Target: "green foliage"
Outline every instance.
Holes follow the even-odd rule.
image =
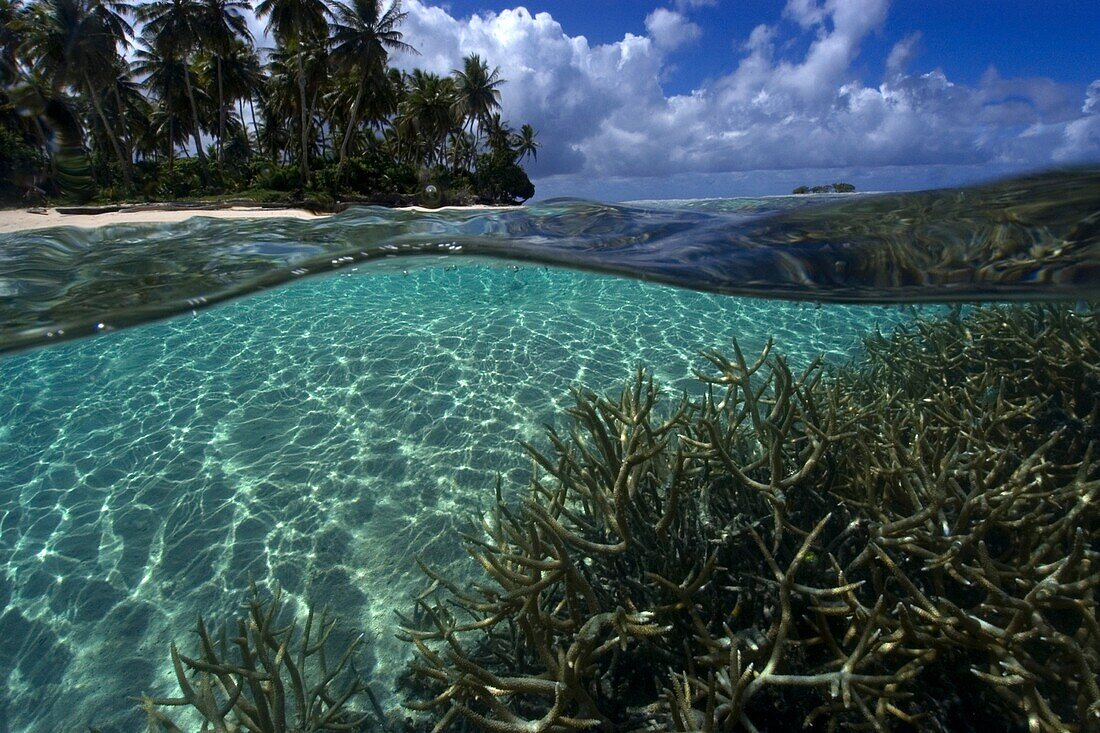
[[[853,193],[856,187],[847,183],[836,183],[810,187],[804,186],[800,186],[791,191],[792,194],[848,194]]]
[[[399,202],[417,194],[421,167],[441,166],[467,175],[442,189],[447,203],[525,201],[534,189],[516,162],[537,155],[536,130],[526,124],[517,135],[499,115],[501,72],[473,54],[449,75],[401,71],[388,65],[392,52],[415,52],[398,29],[407,16],[399,4],[294,2],[265,0],[258,9],[279,42],[264,66],[241,19],[242,0],[211,4],[158,0],[131,7],[74,0],[68,3],[35,2],[0,19],[0,36],[8,38],[5,88],[0,94],[0,177],[0,197],[11,201],[40,181],[49,181],[47,194],[108,201],[128,199],[182,199],[259,189],[301,196],[310,191],[325,191],[327,196]],[[473,175],[479,154],[487,154],[485,171]],[[127,46],[136,47],[131,59],[119,54]],[[18,106],[6,101],[18,91]]]
[[[477,195],[487,202],[508,204],[525,201],[534,195],[534,186],[525,172],[514,160],[510,154],[488,153],[479,156],[474,182]]]
[[[289,192],[298,189],[300,179],[298,166],[293,164],[285,165],[272,164],[265,161],[261,161],[253,167],[255,185],[260,188],[278,191]]]
[[[157,191],[160,198],[175,199],[197,196],[203,193],[201,162],[195,158],[176,159],[170,167],[167,163],[162,163],[160,167],[159,183]]]
[[[43,172],[46,166],[45,157],[39,149],[29,144],[20,133],[4,125],[0,125],[0,201],[13,203],[25,201],[29,195],[31,200],[37,200],[41,195],[35,193],[35,188],[41,188],[45,183]]]
[[[341,188],[339,184],[340,173],[339,168],[333,161],[315,160],[313,169],[311,169],[308,188],[311,190],[328,192],[330,196],[337,194]]]

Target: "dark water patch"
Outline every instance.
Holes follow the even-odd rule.
[[[62,228],[0,236],[0,353],[118,329],[201,308],[306,276],[369,263],[372,269],[401,269],[429,263],[468,263],[482,257],[501,263],[521,261],[619,275],[716,293],[799,300],[866,303],[1030,299],[1084,299],[1096,297],[1100,268],[1100,168],[1051,172],[967,189],[845,197],[715,201],[661,208],[558,200],[516,210],[416,212],[358,208],[319,220],[220,220],[199,218],[172,225],[119,225],[88,231]],[[511,300],[545,296],[519,276],[490,290],[469,292],[470,299]]]

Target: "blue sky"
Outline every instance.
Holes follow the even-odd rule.
[[[502,89],[503,115],[516,126],[529,122],[540,131],[539,159],[529,167],[540,197],[574,195],[608,200],[788,193],[793,186],[850,179],[861,190],[910,189],[962,184],[1039,168],[1100,161],[1100,1],[994,0],[664,0],[534,0],[523,5],[493,0],[404,0],[409,16],[401,30],[422,55],[392,59],[398,66],[448,73],[469,53],[479,53],[509,81]]]
[[[892,3],[883,26],[865,40],[856,69],[870,81],[883,67],[894,42],[915,31],[921,32],[921,59],[941,68],[953,78],[966,83],[976,82],[991,64],[1005,76],[1044,76],[1085,86],[1100,75],[1100,2],[1085,0],[1044,2],[1037,0],[913,0]],[[781,19],[786,3],[780,0],[722,0],[685,9],[685,14],[702,29],[699,39],[675,53],[664,89],[670,93],[686,93],[702,81],[728,72],[737,59],[737,47],[755,26]],[[621,39],[626,32],[644,36],[646,15],[661,7],[676,8],[677,4],[637,0],[543,0],[521,4],[533,13],[549,12],[570,35],[583,35],[594,43],[612,43]],[[517,7],[518,3],[454,0],[438,4],[462,18]],[[796,39],[791,51],[805,50],[806,39]]]

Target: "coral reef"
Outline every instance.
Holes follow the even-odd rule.
[[[484,578],[466,587],[421,564],[430,583],[402,624],[402,633],[417,649],[408,677],[410,709],[422,711],[429,727],[507,732],[590,730],[745,730],[1100,731],[1100,629],[1096,617],[1100,528],[1100,310],[1050,307],[960,309],[867,339],[861,361],[829,372],[818,362],[796,374],[770,345],[751,362],[734,343],[732,357],[707,352],[706,396],[665,405],[653,381],[641,371],[616,399],[578,391],[567,434],[549,430],[549,451],[527,446],[535,464],[529,492],[518,506],[504,500],[499,484],[493,505],[462,537]]]
[[[361,680],[354,667],[354,657],[362,642],[362,635],[352,641],[331,667],[325,655],[335,624],[323,611],[318,619],[311,606],[300,634],[296,632],[297,621],[282,627],[282,597],[278,590],[266,601],[251,583],[246,615],[236,621],[237,637],[228,640],[225,626],[215,641],[201,616],[198,620],[199,653],[197,659],[182,655],[172,643],[171,658],[182,698],[157,698],[141,695],[141,706],[146,713],[150,733],[175,733],[182,730],[160,707],[168,706],[189,706],[199,713],[203,721],[202,731],[264,733],[312,733],[316,731],[361,731],[369,715],[351,712],[348,704],[366,695],[380,721],[383,715],[369,687]]]

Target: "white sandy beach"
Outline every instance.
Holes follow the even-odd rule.
[[[118,211],[95,214],[63,214],[52,208],[35,210],[19,209],[0,210],[0,234],[63,226],[94,228],[114,224],[157,223],[176,223],[195,217],[206,217],[224,219],[258,219],[281,218],[311,219],[325,217],[331,214],[317,214],[305,209],[289,207],[285,208],[263,208],[240,206],[223,209],[192,209],[170,210]],[[433,209],[417,206],[402,207],[398,210],[432,213],[448,210],[494,210],[523,208],[521,206],[446,206]]]
[[[26,209],[0,210],[0,234],[62,226],[93,228],[113,224],[154,223],[170,223],[183,221],[196,216],[233,219],[252,218],[296,218],[309,219],[321,216],[304,209],[292,208],[279,209],[241,207],[225,209],[207,210],[172,210],[120,211],[97,214],[61,214],[54,208],[44,209],[45,213],[34,213]]]

